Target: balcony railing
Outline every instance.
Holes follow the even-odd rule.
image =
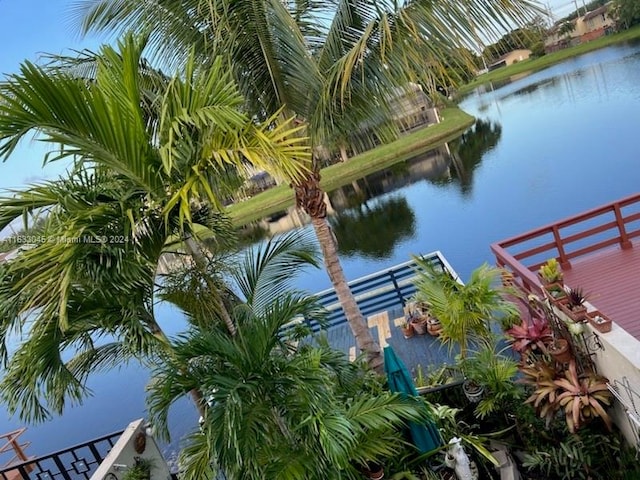
[[[3,466],[0,470],[0,480],[34,479],[41,480],[88,480],[120,437],[123,431],[119,431],[96,439],[64,449],[54,453],[34,458],[27,458],[23,451],[24,443],[16,453],[18,462]],[[10,438],[15,440],[15,436]]]
[[[413,283],[420,268],[414,259],[349,282],[350,287],[362,314],[366,317],[387,310],[404,306],[407,300],[415,293],[416,289]],[[316,294],[320,303],[327,311],[324,327],[328,328],[340,325],[347,322],[346,316],[336,293],[335,289],[328,289]],[[437,268],[446,270],[458,279],[457,275],[441,253],[437,251],[420,257]],[[322,327],[316,320],[302,319],[283,326],[285,330],[301,322],[306,322],[312,331],[319,331]]]
[[[617,245],[623,249],[632,248],[632,239],[640,237],[640,194],[636,194],[614,202],[582,213],[491,245],[491,249],[496,257],[498,266],[505,268],[513,274],[515,282],[526,292],[541,293],[540,283],[534,272],[548,259],[554,257],[559,261],[563,269],[570,269],[573,260]]]

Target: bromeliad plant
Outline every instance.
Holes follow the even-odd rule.
[[[564,378],[556,379],[555,383],[559,388],[557,399],[558,405],[564,409],[566,421],[570,432],[574,432],[586,423],[598,417],[602,419],[610,432],[612,428],[612,422],[604,407],[611,405],[612,395],[607,386],[607,380],[603,377],[594,374],[590,374],[581,378],[578,376],[575,362],[570,362],[569,367],[565,372]]]
[[[575,362],[571,360],[567,369],[563,372],[559,371],[555,364],[541,360],[532,365],[521,367],[521,371],[524,375],[522,382],[534,386],[534,391],[525,403],[534,405],[539,416],[546,421],[547,427],[560,411],[564,412],[565,418],[569,431],[573,433],[595,418],[601,418],[608,429],[612,428],[611,420],[605,409],[611,404],[612,396],[607,387],[607,379],[590,372],[582,376],[578,376]]]
[[[531,353],[545,353],[547,345],[552,342],[553,338],[552,332],[547,321],[533,318],[530,324],[524,318],[520,325],[513,326],[505,332],[512,341],[512,348],[524,357]]]

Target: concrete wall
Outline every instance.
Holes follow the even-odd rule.
[[[125,476],[126,472],[135,462],[135,457],[138,457],[151,460],[154,464],[151,473],[151,480],[171,480],[171,474],[167,465],[153,437],[145,434],[144,420],[140,419],[130,423],[100,466],[92,476],[90,480],[120,480]],[[137,453],[134,449],[134,442],[136,438],[141,433],[146,435],[146,447],[142,454]]]
[[[640,342],[613,322],[611,331],[607,333],[600,333],[589,324],[585,336],[590,332],[596,333],[604,349],[597,351],[594,360],[599,374],[607,377],[612,385],[627,383],[633,387],[636,392],[640,392]],[[638,441],[635,430],[621,402],[616,400],[613,407],[609,412],[627,440],[632,445],[637,445]],[[630,398],[629,392],[616,389],[625,403],[632,406],[633,402],[640,408],[639,398]],[[632,410],[631,414],[639,413]]]

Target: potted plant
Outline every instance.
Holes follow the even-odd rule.
[[[570,361],[573,357],[569,344],[567,340],[563,338],[554,338],[552,342],[548,345],[547,350],[554,358],[557,363],[564,364]]]
[[[139,457],[134,457],[134,465],[128,469],[122,478],[122,480],[150,480],[151,476],[151,470],[153,466],[152,460]]]
[[[463,383],[462,387],[466,398],[472,403],[478,403],[482,400],[484,393],[484,386],[475,379],[471,378],[467,378]]]
[[[551,330],[547,321],[532,319],[530,325],[524,318],[521,324],[513,326],[505,332],[512,342],[512,349],[526,357],[530,352],[540,352],[545,353],[547,350],[547,345],[553,341],[553,335]]]
[[[562,287],[563,275],[559,263],[556,258],[550,258],[541,266],[538,272],[540,277],[542,281],[545,286],[554,284],[558,284]]]
[[[600,417],[611,432],[612,422],[605,410],[605,406],[611,405],[612,395],[607,386],[608,379],[591,373],[582,377],[578,377],[575,361],[571,361],[568,368],[565,372],[564,378],[557,379],[553,382],[560,388],[557,400],[560,407],[564,407],[566,420],[569,430],[572,434],[584,424],[596,417]]]
[[[435,336],[439,336],[442,330],[442,325],[440,321],[436,318],[434,317],[429,317],[427,320],[427,331],[430,335]]]
[[[610,319],[600,311],[596,310],[587,313],[587,318],[590,324],[597,330],[601,333],[606,333],[611,331],[612,327],[612,323]]]
[[[533,387],[533,391],[529,398],[524,403],[531,404],[536,410],[539,417],[544,420],[547,427],[548,428],[560,408],[557,400],[559,387],[555,383],[559,373],[554,363],[539,359],[535,363],[521,366],[520,371],[523,375],[519,382]]]
[[[428,317],[423,315],[418,312],[414,312],[410,318],[409,322],[417,335],[423,335],[427,333],[427,325]]]
[[[567,301],[556,304],[568,318],[575,322],[581,322],[586,320],[586,307],[584,303],[586,300],[586,296],[581,288],[571,288],[567,295]]]
[[[402,330],[404,337],[408,339],[414,335],[414,329],[413,325],[409,322],[404,321],[400,326]]]
[[[518,371],[518,363],[511,355],[505,354],[510,347],[500,343],[500,337],[493,336],[486,341],[482,341],[469,357],[462,362],[461,367],[467,379],[463,384],[463,391],[471,403],[477,403],[474,413],[477,417],[482,418],[497,412],[503,411],[510,402],[520,397],[521,389],[517,387],[514,381]]]
[[[438,319],[442,327],[439,337],[442,342],[452,349],[457,345],[460,349],[460,354],[464,358],[470,344],[478,339],[487,338],[491,335],[490,322],[506,315],[512,315],[518,312],[517,306],[503,295],[508,291],[498,285],[502,270],[485,264],[474,270],[466,285],[452,277],[448,272],[436,269],[430,263],[418,258],[413,257],[420,268],[417,272],[415,283],[417,300],[428,304],[430,315]]]
[[[379,480],[384,478],[384,470],[382,465],[375,462],[367,462],[366,466],[362,467],[362,472],[366,477],[367,479],[374,480]]]

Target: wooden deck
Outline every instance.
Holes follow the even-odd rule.
[[[429,335],[415,335],[409,339],[404,338],[400,325],[404,320],[403,309],[397,308],[368,317],[368,323],[374,337],[379,343],[382,349],[388,345],[392,346],[395,352],[402,360],[410,371],[415,374],[416,366],[421,365],[424,373],[445,363],[454,364],[452,356],[436,337]],[[331,328],[326,331],[329,343],[333,347],[344,352],[353,360],[359,352],[356,346],[354,337],[348,324],[345,323]]]
[[[570,269],[563,270],[565,284],[573,288],[580,287],[588,296],[587,301],[610,318],[617,325],[621,327],[640,341],[640,242],[634,241],[633,248],[625,249],[614,247],[574,260]]]

